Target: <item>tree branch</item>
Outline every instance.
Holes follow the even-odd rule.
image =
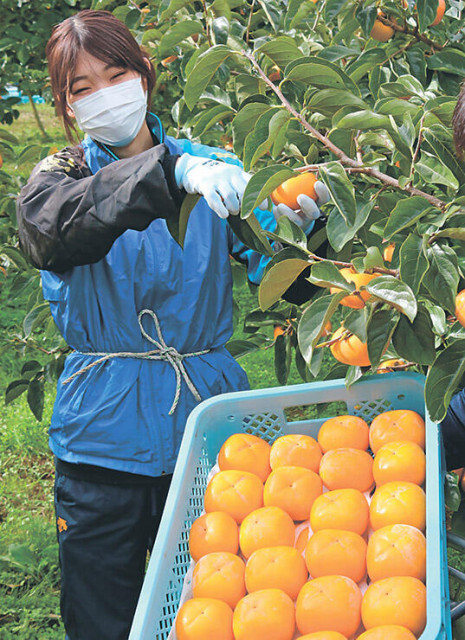
[[[330,262],[338,267],[345,268],[353,268],[353,263],[335,260],[319,256],[317,254],[311,253],[309,258],[315,262],[321,261]],[[371,267],[370,270],[377,273],[391,275],[395,277],[399,277],[399,271],[394,269],[390,269],[385,267]],[[354,290],[353,294],[357,293]]]
[[[274,92],[288,111],[294,116],[311,135],[319,141],[338,158],[341,163],[349,167],[344,169],[349,173],[361,173],[375,178],[387,185],[391,187],[408,193],[412,195],[417,195],[424,198],[434,206],[442,210],[447,206],[447,203],[432,195],[422,191],[409,185],[401,187],[397,179],[374,168],[365,166],[358,161],[349,157],[339,148],[325,136],[316,129],[293,107],[285,97],[282,92],[266,75],[251,52],[242,50],[242,54],[249,59],[260,76],[265,82]],[[299,168],[300,171],[311,170],[309,167],[318,167],[318,165],[307,165],[309,166]]]
[[[251,24],[255,2],[255,0],[252,0],[252,3],[250,7],[250,11],[249,16],[246,33],[245,40],[248,46],[249,43],[250,33]]]
[[[210,28],[208,18],[208,11],[206,3],[206,0],[202,0],[204,14],[205,18],[206,28],[206,34],[208,42],[210,47],[213,46],[213,41],[212,43]]]
[[[397,22],[393,21],[388,18],[378,14],[377,19],[384,24],[392,28],[394,31],[403,33],[407,35],[413,36],[417,41],[423,42],[432,48],[438,51],[443,50],[444,46],[440,44],[435,42],[423,34],[420,33],[417,25],[412,31],[406,26],[400,26]]]

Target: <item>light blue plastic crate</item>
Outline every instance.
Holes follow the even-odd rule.
[[[245,432],[260,436],[271,443],[279,436],[290,433],[303,433],[316,437],[321,424],[330,416],[294,421],[290,416],[299,414],[299,408],[333,402],[343,402],[342,412],[360,416],[369,422],[379,413],[393,409],[413,409],[426,419],[426,451],[427,467],[426,490],[427,519],[427,625],[420,640],[451,640],[451,634],[443,485],[444,469],[442,447],[438,426],[425,417],[424,388],[424,377],[418,374],[405,372],[377,375],[362,379],[346,390],[343,380],[336,380],[226,394],[206,400],[196,407],[189,417],[161,524],[143,585],[129,640],[166,640],[175,619],[183,585],[183,580],[190,563],[188,544],[189,530],[194,520],[201,514],[208,474],[224,441],[234,433]]]

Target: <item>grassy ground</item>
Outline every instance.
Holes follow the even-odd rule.
[[[47,443],[47,429],[50,419],[55,389],[49,385],[47,389],[44,417],[40,423],[35,420],[26,405],[24,396],[9,406],[0,406],[0,640],[63,640],[63,629],[59,616],[59,576],[53,507],[53,466]],[[248,355],[239,361],[247,372],[252,389],[277,385],[274,373],[273,348]],[[11,130],[26,144],[41,142],[30,105],[21,105],[21,118],[11,126]],[[64,135],[49,105],[37,105],[49,135],[48,145],[60,148],[65,144]],[[235,292],[242,316],[256,306],[256,299],[245,285]],[[0,308],[0,331],[9,323],[16,323],[21,315],[17,309],[6,301]],[[456,551],[449,551],[450,562],[458,568],[465,569],[465,558]],[[451,580],[451,593],[455,600],[465,599],[465,591],[456,581]],[[4,388],[6,375],[11,363],[1,362],[0,367],[0,388]],[[299,383],[300,379],[293,363],[289,383]],[[26,176],[32,166],[24,166],[19,169]],[[456,640],[463,640],[465,635],[457,629]],[[240,323],[234,337],[242,337]]]

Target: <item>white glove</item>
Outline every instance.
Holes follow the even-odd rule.
[[[210,206],[220,218],[227,218],[229,214],[236,215],[240,212],[242,198],[247,184],[251,176],[237,166],[207,158],[196,157],[186,153],[180,156],[175,167],[175,178],[179,187],[185,189],[188,193],[202,195]]]
[[[330,199],[330,194],[325,184],[321,181],[315,181],[314,188],[318,197],[316,201],[305,194],[298,195],[296,199],[300,207],[300,210],[294,210],[284,204],[273,205],[273,213],[276,220],[284,215],[297,225],[307,234],[312,230],[316,219],[322,216],[319,207],[327,203]]]

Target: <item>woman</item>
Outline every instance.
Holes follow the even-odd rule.
[[[61,610],[69,640],[122,640],[127,638],[143,578],[147,550],[152,547],[188,414],[200,400],[223,392],[245,389],[248,385],[246,375],[224,347],[232,332],[232,285],[229,254],[247,264],[250,279],[258,283],[267,260],[245,247],[232,233],[224,218],[239,211],[241,197],[248,179],[235,157],[220,150],[166,137],[158,117],[147,111],[155,78],[154,69],[124,24],[109,13],[89,10],[67,19],[55,28],[46,50],[56,109],[71,140],[74,120],[87,135],[79,145],[68,147],[38,164],[18,200],[18,218],[21,247],[42,273],[43,292],[60,332],[73,350],[60,377],[50,432],[50,446],[56,458],[55,503],[62,579]],[[177,218],[186,191],[204,196],[191,214],[183,251],[170,236],[165,220]],[[275,213],[289,215],[310,231],[319,212],[314,202],[302,194],[302,211],[299,215],[285,207]],[[276,223],[272,213],[264,211],[258,213],[263,227],[273,230]],[[320,182],[318,191],[326,199],[327,193]]]

